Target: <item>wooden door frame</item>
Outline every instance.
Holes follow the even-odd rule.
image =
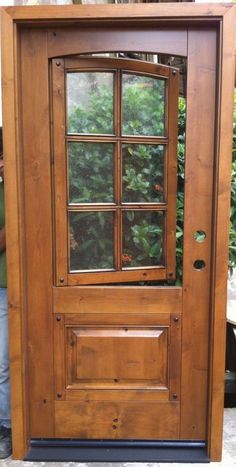
[[[20,31],[22,26],[38,27],[71,24],[76,21],[87,25],[98,24],[103,28],[108,22],[116,24],[131,24],[134,20],[136,26],[146,27],[150,25],[167,26],[178,29],[182,27],[191,28],[191,35],[207,26],[216,32],[218,43],[217,73],[215,133],[215,160],[213,212],[213,221],[214,241],[212,246],[210,332],[210,376],[208,384],[208,453],[211,460],[220,461],[221,455],[223,407],[225,351],[226,294],[228,250],[228,238],[231,170],[233,89],[234,81],[234,17],[235,10],[232,4],[204,4],[163,4],[61,6],[14,7],[2,9],[2,22],[3,103],[4,148],[6,187],[6,210],[9,311],[11,376],[11,394],[14,458],[23,458],[28,450],[27,393],[27,356],[25,326],[26,317],[25,276],[26,266],[24,258],[25,243],[23,201],[24,197],[21,187],[22,166],[21,161],[22,147],[21,134],[22,122],[20,117],[22,108],[20,82],[19,78],[20,72]],[[183,292],[188,297],[187,289],[183,288]]]

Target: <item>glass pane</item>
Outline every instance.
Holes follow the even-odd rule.
[[[114,200],[113,173],[113,158],[114,144],[104,143],[70,142],[68,145],[69,182],[69,203],[112,203]]]
[[[67,107],[68,121],[67,125],[69,133],[100,134],[114,134],[113,113],[113,72],[78,72],[76,73],[67,73]]]
[[[114,268],[114,212],[83,212],[69,212],[70,246],[70,271],[86,270],[109,269]]]
[[[164,146],[158,145],[130,144],[126,144],[122,146],[123,164],[123,202],[160,202],[164,200]]]
[[[122,264],[123,268],[152,266],[163,265],[163,246],[164,224],[164,216],[163,212],[157,211],[133,211],[123,211],[123,237]]]
[[[122,81],[122,115],[123,119],[122,128],[122,134],[127,135],[160,136],[164,134],[165,102],[165,84],[164,80],[150,77],[124,73]]]

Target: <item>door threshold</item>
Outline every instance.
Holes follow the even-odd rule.
[[[31,439],[28,453],[24,460],[27,461],[38,461],[55,462],[60,461],[91,462],[155,462],[208,463],[210,460],[207,454],[206,443],[202,441],[166,441],[140,440],[89,440],[67,439]]]

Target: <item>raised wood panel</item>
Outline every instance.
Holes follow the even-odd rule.
[[[115,314],[110,313],[91,314],[55,315],[54,338],[55,398],[59,400],[112,400],[116,401],[129,400],[136,401],[149,400],[180,400],[181,336],[181,316],[176,314]]]
[[[105,312],[114,313],[135,313],[139,312],[160,313],[170,313],[172,312],[181,313],[182,309],[182,288],[178,287],[164,287],[160,288],[150,287],[109,287],[88,286],[86,287],[69,287],[53,288],[54,309],[54,313],[68,313],[72,314],[77,313],[101,313]]]
[[[82,439],[100,439],[104,438],[111,439],[178,439],[179,435],[179,402],[164,402],[148,403],[126,402],[120,403],[104,401],[98,402],[87,402],[87,403],[67,401],[55,402],[56,438],[66,438],[70,437]]]
[[[167,364],[168,350],[168,328],[162,328],[154,327],[150,328],[132,327],[96,327],[67,327],[66,360],[68,362],[67,375],[67,388],[75,388],[79,389],[83,387],[104,388],[125,388],[129,389],[137,387],[157,387],[162,386],[167,387],[168,368]]]

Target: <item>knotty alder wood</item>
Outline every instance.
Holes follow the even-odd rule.
[[[49,437],[53,436],[53,360],[52,337],[52,294],[51,290],[53,273],[52,268],[52,236],[51,183],[50,160],[48,77],[47,50],[47,36],[46,31],[31,31],[22,34],[22,86],[24,90],[22,94],[22,111],[24,165],[24,187],[25,231],[27,235],[26,253],[27,261],[26,281],[27,299],[27,316],[28,330],[27,334],[29,374],[30,437],[42,436]]]
[[[60,25],[60,20],[66,24],[70,24],[69,20],[75,21],[79,19],[92,22],[99,20],[99,24],[102,25],[110,20],[122,24],[127,23],[132,21],[138,24],[144,24],[148,27],[148,21],[167,19],[174,25],[183,23],[186,18],[188,23],[194,22],[199,23],[199,19],[206,22],[217,20],[224,15],[232,8],[232,4],[222,4],[218,5],[206,4],[201,4],[193,5],[189,3],[180,6],[175,3],[160,5],[156,4],[108,5],[80,5],[79,6],[73,5],[56,6],[48,5],[32,7],[28,5],[26,10],[24,7],[11,7],[5,8],[6,11],[13,20],[17,20],[24,24],[24,20],[28,21],[31,20],[34,24],[38,21],[46,20],[48,24],[50,21]]]
[[[219,81],[218,96],[218,110],[217,123],[218,127],[217,156],[217,170],[215,182],[215,188],[217,196],[217,202],[215,202],[214,211],[213,273],[212,306],[212,317],[211,340],[213,340],[218,344],[212,349],[210,362],[211,376],[208,393],[209,397],[208,450],[211,459],[216,461],[221,458],[222,433],[224,398],[225,349],[226,325],[226,314],[225,314],[227,295],[228,260],[228,252],[230,208],[231,160],[232,146],[232,136],[229,129],[233,127],[233,100],[234,78],[234,50],[233,46],[235,34],[235,10],[230,10],[225,17],[222,27],[220,37],[220,58],[222,61],[222,72]],[[222,116],[220,120],[220,109]]]
[[[53,307],[54,313],[103,313],[107,311],[110,313],[135,313],[139,312],[156,313],[170,313],[174,310],[177,314],[182,312],[182,288],[178,287],[127,287],[114,287],[83,286],[79,287],[53,288]]]
[[[56,427],[55,436],[59,438],[70,437],[82,439],[165,439],[178,439],[179,435],[179,412],[180,404],[177,402],[138,402],[128,402],[118,403],[106,401],[90,401],[86,403],[67,401],[55,401],[55,415]]]
[[[167,359],[168,327],[151,326],[132,326],[126,325],[125,320],[122,326],[82,326],[75,325],[66,327],[66,338],[65,359],[67,363],[67,381],[66,385],[67,389],[122,389],[137,389],[144,388],[159,389],[160,387],[167,388]]]
[[[68,253],[64,245],[68,246],[68,231],[66,223],[60,214],[60,210],[64,210],[66,213],[67,205],[67,182],[66,178],[67,170],[67,161],[65,155],[67,150],[65,146],[65,140],[64,136],[66,129],[65,106],[65,86],[61,84],[64,83],[64,61],[59,59],[53,61],[50,68],[52,76],[52,115],[57,115],[57,119],[53,118],[53,152],[57,154],[57,156],[54,160],[54,169],[53,174],[57,182],[54,184],[55,196],[54,194],[55,212],[55,223],[58,230],[54,230],[55,242],[54,248],[56,252],[56,264],[55,279],[59,285],[63,279],[63,284],[67,286],[67,257]],[[58,236],[55,232],[59,232]]]
[[[188,36],[187,114],[186,139],[185,189],[184,236],[183,285],[183,333],[181,395],[182,399],[181,412],[181,439],[206,439],[208,366],[209,352],[209,325],[210,291],[212,205],[214,146],[215,104],[216,34],[215,30],[205,30],[199,31],[190,29]],[[206,239],[201,244],[194,239],[194,232],[200,229],[206,233]],[[201,270],[195,269],[193,265],[196,259],[203,259],[207,266]]]
[[[181,340],[181,317],[175,314],[163,313],[122,313],[113,314],[108,312],[96,314],[81,313],[77,314],[55,315],[54,322],[55,370],[55,398],[59,400],[84,401],[84,402],[102,400],[119,402],[124,401],[143,402],[177,400],[179,396]],[[162,340],[162,335],[168,337],[168,344],[161,344],[160,352],[167,350],[164,346],[168,345],[167,361],[163,369],[164,360],[157,348],[152,365],[155,372],[161,370],[161,374],[165,373],[165,384],[146,378],[149,371],[149,361],[151,348],[147,338],[154,338],[151,342],[151,346],[155,345],[155,338]],[[123,356],[115,344],[102,355],[102,346],[97,347],[97,351],[92,351],[98,337],[103,339],[102,345],[107,345],[106,333],[110,335],[110,339],[118,337],[124,341],[121,347],[125,347],[127,337],[129,341],[130,352],[126,349]],[[85,358],[94,359],[98,356],[98,364],[90,362],[79,369],[82,352],[88,352]],[[143,358],[145,362],[143,369],[146,376],[141,382],[139,371],[134,379],[133,371],[136,371],[133,365],[142,365]],[[85,343],[81,352],[77,350],[81,335],[82,339],[87,336],[91,341],[89,345]],[[108,368],[113,372],[113,378],[103,378]],[[85,370],[92,377],[86,380],[80,378]],[[127,376],[126,381],[120,377],[125,370]],[[147,342],[140,340],[146,335]],[[126,370],[122,363],[126,359]],[[109,353],[109,361],[105,361]],[[146,355],[143,347],[145,343]],[[163,414],[166,409],[163,405]],[[95,373],[91,370],[96,368]],[[96,372],[100,372],[95,377]]]
[[[178,104],[178,70],[170,67],[134,60],[124,59],[75,57],[77,58],[57,58],[52,61],[53,101],[53,130],[55,169],[55,226],[56,260],[56,285],[77,285],[88,284],[137,281],[142,280],[162,280],[166,278],[175,278],[175,248],[176,214],[177,126]],[[114,145],[114,202],[106,203],[80,203],[71,203],[69,199],[69,168],[67,143],[71,141],[67,115],[66,102],[69,98],[65,94],[68,72],[81,72],[106,71],[114,74],[114,107],[113,111],[114,125],[114,134],[105,135],[105,139]],[[135,76],[145,76],[161,80],[165,88],[163,117],[165,121],[163,132],[160,136],[140,136],[123,135],[122,131],[121,112],[122,103],[121,72],[126,74],[127,70]],[[92,211],[102,212],[107,211],[114,215],[113,223],[114,227],[113,241],[114,267],[107,270],[93,271],[82,267],[78,264],[77,270],[70,270],[70,227],[69,223],[70,213],[83,211],[87,212]],[[122,182],[122,144],[127,142],[131,144],[161,144],[160,141],[164,141],[164,169],[163,173],[164,195],[164,202],[140,202],[134,203],[122,202],[123,187]],[[123,225],[122,216],[124,212],[132,210],[136,212],[165,211],[162,229],[162,252],[163,258],[158,265],[127,268],[122,268],[121,261],[121,254],[126,249],[123,245]],[[73,131],[73,142],[83,142],[98,143],[104,141],[104,135],[90,134],[85,131],[82,136]]]
[[[85,53],[91,52],[90,42],[91,34],[96,34],[96,41],[93,47],[94,52],[104,52],[104,39],[106,44],[106,51],[117,51],[117,45],[119,42],[119,50],[123,52],[127,51],[131,52],[131,43],[132,45],[132,51],[141,50],[156,53],[160,50],[164,53],[169,54],[173,54],[177,56],[187,56],[187,29],[158,29],[148,30],[145,28],[138,28],[135,23],[133,30],[124,26],[121,33],[121,26],[117,27],[113,22],[113,25],[105,28],[91,27],[85,29],[70,27],[71,38],[69,39],[66,30],[56,28],[48,31],[48,49],[49,57],[77,54],[79,52],[78,47]],[[57,40],[60,39],[60,46]]]
[[[60,26],[61,22],[69,24],[67,21],[84,18],[84,26],[90,22],[98,21],[101,30],[107,21],[113,22],[113,29],[116,21],[121,26],[135,23],[135,27],[139,27],[145,25],[147,32],[150,24],[151,30],[154,26],[161,25],[156,20],[160,15],[160,22],[164,17],[168,18],[175,28],[183,24],[183,18],[187,26],[195,25],[201,35],[203,23],[217,25],[225,21],[224,16],[227,11],[232,9],[231,5],[227,6],[223,5],[207,5],[177,4],[171,5],[165,4],[155,5],[151,4],[139,5],[112,5],[71,7],[35,7],[7,9],[4,21],[4,34],[8,36],[8,41],[3,41],[4,55],[3,66],[4,64],[4,84],[3,88],[4,106],[4,151],[9,163],[11,156],[12,165],[7,163],[8,167],[6,171],[6,199],[7,203],[8,247],[8,264],[11,264],[9,270],[13,277],[9,278],[9,293],[10,301],[14,306],[14,314],[10,312],[10,334],[12,360],[11,364],[13,412],[12,414],[13,422],[14,457],[22,458],[26,450],[26,442],[27,440],[25,432],[20,429],[24,427],[23,419],[27,413],[23,396],[24,390],[21,389],[26,385],[27,379],[24,372],[24,367],[23,342],[26,341],[26,334],[22,325],[25,310],[19,285],[21,280],[21,275],[25,273],[27,263],[31,260],[27,255],[25,261],[20,263],[18,252],[22,251],[22,243],[19,238],[19,233],[18,226],[23,225],[22,230],[28,240],[29,232],[24,231],[23,215],[21,207],[22,201],[21,197],[18,206],[16,201],[22,184],[22,179],[19,172],[14,170],[16,159],[21,163],[23,156],[20,146],[20,135],[26,131],[22,125],[22,119],[21,108],[19,102],[20,88],[12,86],[18,70],[18,78],[19,76],[19,69],[13,66],[13,56],[18,56],[21,60],[26,54],[29,58],[30,53],[34,64],[36,63],[35,52],[36,47],[30,47],[32,33],[24,31],[24,33],[29,35],[29,40],[27,41],[28,55],[24,52],[20,58],[18,47],[14,50],[14,45],[19,46],[19,37],[13,35],[13,17],[15,22],[15,33],[18,28],[18,22],[21,18],[21,27],[27,20],[27,27],[44,26],[46,21],[51,22],[50,27],[55,26]],[[212,373],[213,377],[211,390],[214,389],[216,396],[213,392],[210,402],[211,406],[210,416],[209,439],[209,453],[213,460],[220,460],[220,452],[221,448],[220,443],[222,428],[218,422],[222,412],[222,362],[218,372],[217,365],[217,360],[220,350],[220,361],[223,362],[222,353],[219,348],[218,342],[223,342],[224,338],[223,334],[224,330],[222,326],[217,327],[213,326],[213,333],[209,342],[209,346],[213,352],[212,364]],[[31,312],[31,318],[35,313],[36,320],[30,341],[30,345],[34,351],[35,357],[34,361],[30,360],[31,364],[36,366],[36,363],[41,365],[45,358],[45,353],[47,353],[47,357],[51,362],[51,345],[46,340],[51,338],[50,330],[51,332],[50,318],[46,315],[52,313],[52,308],[47,303],[38,296],[39,300],[38,307],[35,299],[35,308]],[[200,326],[197,325],[197,321],[193,318],[193,307],[197,306],[195,303],[201,296],[201,288],[199,284],[195,295],[195,301],[186,300],[186,307],[183,312],[186,314],[188,326],[184,328],[184,337],[186,337],[188,327],[190,334],[190,339],[184,341],[184,365],[188,372],[191,367],[191,358],[194,357],[194,367],[197,371],[197,354],[193,355],[193,351],[191,351],[191,346],[196,344],[197,335],[204,336],[205,340],[205,329],[203,333],[202,311],[200,312],[201,322]],[[43,123],[42,113],[46,119],[48,114],[42,99],[43,95],[47,96],[48,80],[44,73],[32,69],[31,73],[28,77],[32,89],[32,82],[37,84],[36,89],[39,88],[37,75],[39,75],[41,83],[39,95],[42,98],[37,100],[37,113],[39,113],[39,124],[37,128],[42,138],[36,137],[36,144],[39,150],[43,141],[43,148],[48,144],[48,129]],[[78,426],[76,412],[80,414],[80,400],[84,401],[87,396],[91,398],[91,393],[86,396],[81,394],[81,399],[73,402],[71,407],[60,405],[68,402],[64,402],[56,401],[56,416],[60,423],[57,430],[63,429],[65,421],[65,415],[68,415],[67,421],[72,420],[71,432],[77,434],[76,430]],[[177,439],[178,437],[177,421],[179,415],[168,416],[169,408],[165,411],[165,418],[163,418],[163,407],[167,404],[162,402],[158,407],[160,407],[158,419],[158,432],[162,438],[169,435],[168,426],[174,427],[174,434],[172,430],[170,435]],[[223,282],[221,274],[221,266],[220,261],[217,262],[216,286],[212,292],[213,299],[215,299],[215,308],[216,312],[215,319],[216,323],[220,315],[222,319],[222,292]],[[228,195],[224,195],[228,189],[228,181],[225,186],[223,179],[224,175],[221,171],[218,188],[215,193],[221,194],[221,200],[219,203],[218,219],[223,217],[225,226],[225,214],[227,210],[225,207],[225,201]],[[143,406],[146,414],[148,404],[147,402],[148,398],[145,392],[145,404],[140,407],[140,411],[138,417],[147,426],[150,413],[150,422],[147,431],[148,434],[155,435],[153,425],[154,404],[145,416]],[[187,404],[183,401],[185,404],[183,420],[187,422],[186,427],[189,428],[189,421],[186,416],[188,405],[191,411],[191,404],[194,404],[194,410],[190,413],[196,417],[198,400],[197,397],[197,391],[191,391],[188,396],[187,388],[185,388],[183,396],[187,398]],[[230,87],[227,78],[230,74],[229,68],[231,68],[231,54],[227,51],[227,61],[229,65],[225,69],[226,78],[222,80],[224,92],[224,101],[228,111],[231,102],[230,91]],[[41,57],[45,53],[43,64],[45,74],[47,66],[48,60],[45,45],[45,38],[44,34],[40,35],[37,31],[37,40]],[[223,143],[227,142],[226,148],[229,144],[231,128],[226,127],[228,119],[224,117],[221,124],[221,119],[219,115],[219,123],[223,137]],[[105,418],[107,429],[110,435],[110,419],[108,414],[113,415],[114,412],[118,412],[111,401],[112,409],[106,406],[106,416]],[[52,285],[51,279],[47,274],[43,283],[45,290],[41,287],[41,291],[45,301],[45,294],[51,294],[48,287]],[[91,409],[91,420],[93,415],[93,409],[98,414],[102,413],[103,402],[100,398],[104,396],[98,391],[96,395],[100,399],[101,405]],[[40,215],[38,227],[41,239],[42,237],[42,227],[44,222],[50,230],[50,220],[47,215],[43,223]],[[47,214],[50,206],[50,190],[48,190],[48,177],[46,176],[47,182],[47,193],[43,193],[43,200],[48,195],[47,199],[45,203]],[[224,248],[221,244],[220,238],[217,234],[217,240],[215,246],[215,255],[222,253]],[[202,372],[198,371],[194,372],[190,371],[188,380],[193,377],[196,383],[202,376]],[[38,414],[41,421],[42,404],[47,404],[47,401],[41,402],[40,397],[35,403],[34,407],[38,407]],[[51,260],[49,248],[47,244],[44,255],[45,265]],[[209,66],[204,66],[204,72],[199,77],[199,81],[204,80],[204,73],[208,75],[211,71]],[[187,293],[190,298],[193,281],[191,280],[186,284],[187,279],[185,275],[185,285],[188,285]],[[228,31],[223,28],[222,33],[222,40],[224,44],[230,44],[226,39]],[[188,142],[194,135],[194,127],[190,125],[188,128]],[[31,132],[28,125],[26,134],[30,145],[33,141]],[[222,163],[226,153],[220,151],[219,156],[219,167],[223,167]],[[205,87],[206,97],[207,98],[212,89],[212,81]],[[43,437],[47,426],[47,420],[51,424],[51,419],[46,417],[44,426],[42,427],[41,434]],[[136,410],[130,410],[131,423],[133,422],[132,415],[138,408],[139,404],[136,401],[136,405],[131,406]],[[199,253],[206,253],[200,244],[199,249],[194,242],[192,246],[192,250],[198,248]],[[34,255],[36,271],[38,266],[42,267],[42,261],[38,261],[37,255]],[[198,94],[193,98],[190,101],[194,107],[198,102]],[[51,372],[49,372],[49,387],[53,387]],[[170,407],[175,407],[177,412],[179,412],[179,404],[171,403]],[[18,133],[16,127],[16,121],[19,121],[21,131]],[[194,66],[194,60],[190,61],[189,76],[192,76],[190,67]],[[142,51],[142,45],[139,41],[136,51]],[[194,117],[193,111],[188,104],[188,113]],[[188,193],[190,197],[192,192],[190,190],[191,182],[188,183]],[[80,421],[87,420],[88,412],[84,419],[84,411]],[[43,272],[39,270],[38,280],[42,278]],[[41,336],[39,348],[38,346],[39,340],[37,336],[40,330]],[[39,385],[42,379],[39,373],[37,376]],[[121,34],[117,34],[116,40],[117,44],[119,36],[121,41],[122,31]],[[218,222],[216,227],[218,230],[218,235],[221,227]],[[203,355],[200,350],[200,362],[202,362]],[[34,213],[33,220],[37,223],[37,217]],[[208,144],[208,135],[204,133],[206,138],[205,142]],[[79,41],[78,43],[78,53],[81,52]],[[19,149],[19,158],[16,150],[16,144]],[[36,336],[35,347],[32,337]],[[158,45],[164,50],[165,46],[162,44]],[[35,386],[35,381],[31,378],[31,383]],[[36,372],[33,366],[33,375],[36,376]],[[47,313],[45,310],[41,305],[46,305]],[[168,432],[160,431],[166,427]],[[219,71],[221,68],[221,62],[218,63]],[[188,239],[192,235],[188,230]],[[33,280],[37,280],[35,271]],[[124,398],[122,407],[126,407]],[[30,418],[35,418],[35,415],[30,414]],[[175,43],[173,43],[173,55],[175,48]],[[44,163],[47,158],[44,152]],[[199,305],[204,304],[201,298]],[[201,112],[201,118],[206,113]],[[41,188],[41,181],[39,177],[39,185]],[[185,264],[187,264],[187,259],[185,255]],[[191,276],[190,266],[189,265],[190,280]],[[203,346],[203,353],[205,353],[205,346]],[[51,241],[51,236],[46,243]],[[153,45],[149,45],[152,51]],[[215,292],[219,289],[219,295]],[[191,313],[189,319],[187,313]],[[124,429],[127,430],[127,422]],[[227,29],[230,25],[226,23]],[[203,36],[205,43],[205,32]],[[46,175],[48,174],[48,169],[46,169]],[[184,383],[188,382],[186,377]],[[59,18],[58,23],[55,17]],[[201,175],[204,177],[204,170]],[[197,275],[203,272],[198,271]],[[226,45],[227,50],[230,45]],[[43,94],[41,90],[46,90]],[[202,95],[199,100],[203,100]],[[29,98],[27,102],[30,106]],[[222,284],[219,288],[217,284]],[[112,429],[115,433],[117,429]],[[32,173],[29,169],[28,174]],[[203,198],[203,207],[205,202]],[[32,273],[32,264],[30,267]],[[28,92],[30,87],[28,84]],[[25,400],[29,400],[28,396]],[[199,308],[196,311],[198,314]],[[222,185],[224,188],[222,192]],[[191,329],[195,326],[194,330]],[[220,257],[222,261],[222,255]]]
[[[4,161],[6,220],[7,250],[8,294],[8,309],[9,337],[11,344],[9,350],[10,359],[12,434],[15,458],[23,458],[27,449],[28,427],[28,416],[26,380],[26,349],[24,344],[26,340],[25,315],[25,298],[23,294],[24,286],[24,233],[22,223],[18,222],[23,210],[22,186],[18,180],[23,178],[19,161],[19,155],[20,151],[18,127],[15,128],[17,109],[19,104],[18,95],[15,91],[19,85],[18,77],[15,83],[14,71],[19,71],[19,54],[14,59],[14,47],[17,36],[14,26],[10,18],[3,9],[1,12],[2,18],[2,69],[4,74],[3,81],[3,114],[4,154]],[[19,42],[16,49],[19,53]],[[6,36],[8,39],[6,47]]]

